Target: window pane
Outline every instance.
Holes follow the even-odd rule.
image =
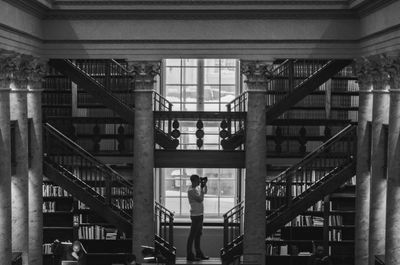
[[[235,194],[236,189],[235,180],[231,179],[224,179],[220,180],[220,195],[223,196],[228,196],[233,197]]]
[[[167,67],[166,72],[166,83],[169,84],[180,84],[181,82],[181,68],[173,67]]]
[[[220,64],[220,59],[204,59],[204,66],[207,67],[218,67]]]
[[[225,213],[235,206],[235,199],[233,198],[229,198],[221,197],[220,200],[220,211],[221,215]]]
[[[204,199],[204,209],[207,214],[210,214],[215,215],[219,214],[218,208],[218,197],[216,196],[212,196],[206,195],[206,196]]]
[[[214,102],[219,103],[220,94],[219,93],[219,86],[204,86],[204,101],[207,102]]]
[[[180,214],[180,198],[174,198],[166,197],[165,200],[165,207],[171,211],[176,212],[174,213]]]
[[[184,86],[182,89],[182,101],[185,102],[196,103],[197,101],[197,86]]]
[[[219,72],[219,68],[216,68],[213,67],[209,68],[204,68],[204,83],[207,84],[214,84],[218,85],[220,82],[219,77],[220,79]]]
[[[235,86],[221,86],[221,103],[228,103],[235,99],[236,95],[236,90]]]
[[[181,59],[167,59],[165,60],[166,66],[181,66]]]
[[[182,66],[185,67],[197,67],[198,65],[198,59],[182,59]]]
[[[212,103],[208,103],[204,104],[204,110],[207,111],[220,111],[221,109],[220,104]]]
[[[166,93],[166,98],[171,102],[178,102],[178,104],[181,100],[180,97],[181,87],[179,86],[167,86]]]
[[[190,85],[194,85],[198,83],[197,76],[197,68],[182,68],[182,84]]]

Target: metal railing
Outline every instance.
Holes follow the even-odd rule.
[[[156,236],[163,240],[166,244],[168,248],[168,249],[171,253],[174,252],[174,239],[173,235],[174,217],[174,213],[170,211],[158,202],[155,202],[155,232]]]
[[[301,161],[290,167],[271,180],[267,182],[266,189],[267,198],[274,199],[274,205],[269,206],[272,209],[277,209],[285,205],[289,205],[294,198],[299,196],[311,188],[329,173],[348,164],[355,156],[356,148],[356,125],[349,125],[342,130],[315,150],[304,157]]]
[[[160,94],[156,92],[153,92],[153,111],[156,111],[171,112],[173,104],[171,103],[164,97]],[[169,136],[171,136],[172,126],[172,119],[169,115],[170,118],[166,119],[160,119],[156,117],[154,117],[155,127],[167,134]]]
[[[80,185],[109,206],[119,211],[124,218],[131,220],[132,194],[133,196],[132,184],[115,171],[95,158],[89,153],[49,124],[44,124],[44,146],[45,160],[50,163],[63,173],[67,177],[77,179]],[[123,198],[124,203],[120,203]]]
[[[233,241],[237,238],[243,234],[243,227],[242,227],[244,215],[244,202],[242,201],[227,212],[223,215],[224,222],[223,227],[223,244],[224,248],[227,248],[229,243]]]

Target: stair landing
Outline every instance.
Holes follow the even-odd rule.
[[[176,265],[211,265],[221,265],[222,263],[220,258],[219,257],[217,258],[210,258],[209,260],[205,260],[196,262],[191,262],[186,260],[186,258],[177,258],[176,261]]]

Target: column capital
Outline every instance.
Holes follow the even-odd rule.
[[[387,67],[390,62],[390,58],[383,54],[371,58],[371,70],[370,70],[373,86],[373,90],[387,90],[387,86],[389,85],[390,79],[390,74]]]
[[[31,56],[26,56],[27,63],[25,66],[26,81],[28,85],[30,90],[41,90],[42,88],[42,84],[44,76],[48,73],[47,63],[39,58]]]
[[[266,92],[266,86],[265,88],[266,83],[270,80],[272,76],[273,66],[271,62],[261,61],[246,61],[242,60],[241,63],[241,73],[246,77],[245,82],[247,84],[249,92],[254,91],[261,91]]]
[[[152,91],[154,83],[156,82],[155,77],[160,74],[161,70],[161,61],[132,61],[128,63],[128,69],[132,74],[134,78],[135,85],[135,92],[139,92]]]
[[[372,81],[371,72],[371,61],[366,58],[362,57],[364,58],[357,59],[355,63],[353,71],[355,75],[356,75],[358,79],[357,81],[359,85],[359,88],[360,92],[367,92],[371,90]]]
[[[385,66],[387,72],[389,73],[390,79],[389,83],[390,83],[391,90],[396,90],[400,89],[400,55],[393,57],[388,57],[387,62]]]
[[[21,55],[15,52],[11,51],[4,51],[0,53],[0,86],[4,88],[9,88],[11,83],[16,81],[18,79],[19,75],[17,74],[20,70],[21,59]]]

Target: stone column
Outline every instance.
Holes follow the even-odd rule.
[[[386,228],[385,261],[385,265],[396,265],[400,264],[400,239],[399,235],[400,223],[400,147],[400,57],[397,57],[396,60],[390,61],[388,66],[388,70],[391,76],[390,87],[390,101],[389,122],[388,145],[388,165],[387,188]]]
[[[8,79],[9,75],[9,69],[6,69],[11,56],[2,54],[0,56],[0,155],[0,230],[0,257],[1,263],[7,264],[11,264],[11,255],[12,251],[11,238],[11,165],[10,134],[10,92]]]
[[[262,62],[256,62],[252,61],[248,62],[245,61],[241,63],[241,70],[248,88],[248,110],[246,119],[245,136],[245,148],[246,152],[245,159],[246,170],[245,189],[244,237],[244,258],[249,260],[259,259],[260,264],[265,264],[265,249],[266,227],[266,194],[265,189],[266,185],[265,181],[266,173],[266,83],[270,72],[267,64]]]
[[[38,242],[43,242],[43,209],[42,211],[43,199],[42,189],[43,181],[43,171],[42,167],[43,159],[42,124],[42,105],[41,101],[42,83],[42,78],[45,73],[45,64],[41,62],[36,58],[31,57],[29,61],[30,61],[28,72],[28,118],[31,119],[30,128],[30,157],[31,161],[29,171],[29,265],[42,265],[42,245]]]
[[[373,63],[372,69],[373,87],[373,105],[372,120],[371,143],[371,171],[370,194],[370,209],[369,232],[369,265],[374,265],[375,261],[375,255],[383,255],[385,250],[386,196],[386,173],[385,162],[387,152],[385,143],[386,139],[383,125],[388,123],[389,104],[388,83],[389,82],[388,73],[383,70],[383,58],[378,58]]]
[[[11,120],[16,120],[15,140],[16,168],[15,173],[12,177],[12,245],[13,252],[22,252],[22,261],[23,265],[28,265],[28,257],[29,251],[28,243],[29,239],[28,218],[28,207],[29,203],[28,194],[28,165],[29,161],[28,154],[28,130],[27,107],[27,87],[25,71],[28,61],[18,55],[16,61],[16,70],[10,84],[11,89],[10,100],[10,112]]]
[[[129,65],[134,74],[135,80],[135,108],[134,125],[133,172],[133,201],[135,206],[133,209],[133,252],[138,257],[138,261],[142,264],[143,260],[141,253],[141,245],[154,246],[154,189],[154,131],[153,108],[153,90],[156,76],[160,70],[160,62],[136,62]]]
[[[371,128],[368,124],[372,119],[372,81],[369,77],[369,63],[366,59],[357,63],[357,72],[359,88],[359,107],[358,111],[357,144],[357,158],[356,181],[356,206],[355,229],[355,265],[363,265],[368,264],[368,250],[369,228],[370,187],[371,175],[370,169],[371,139]]]

